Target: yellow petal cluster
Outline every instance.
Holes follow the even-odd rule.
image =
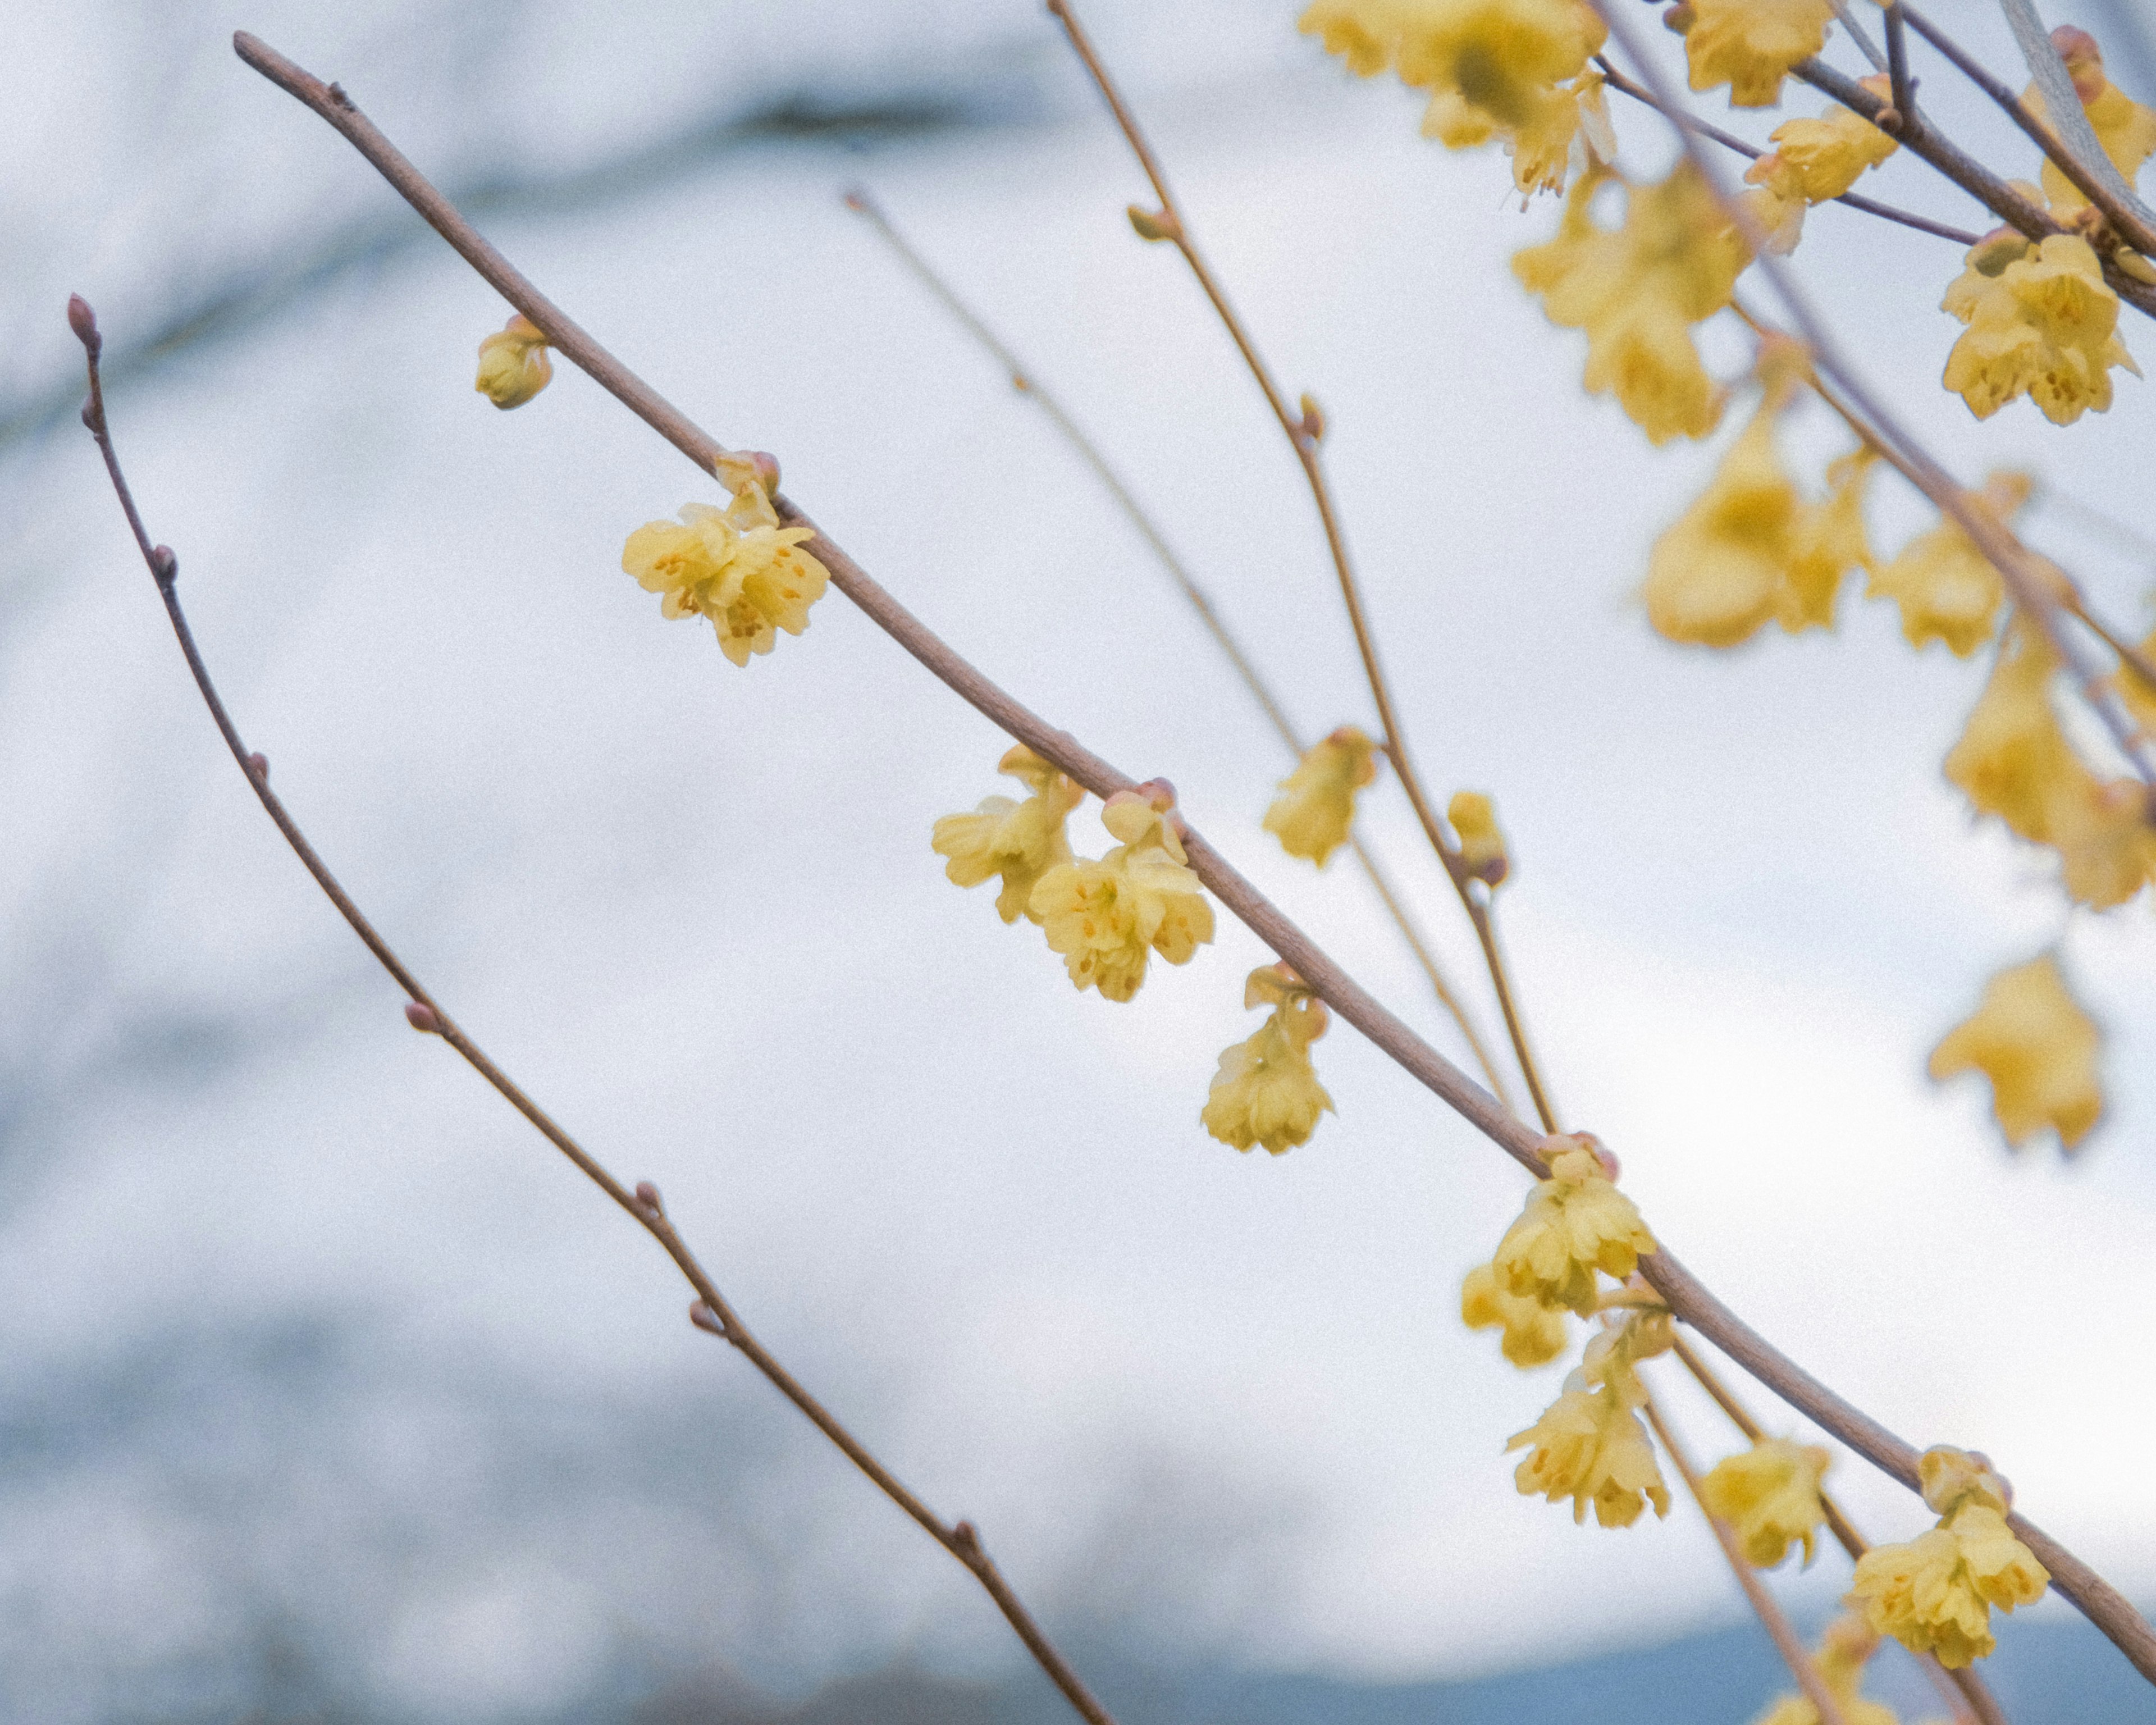
[[[1346,60],[1351,72],[1369,77],[1391,66],[1406,85],[1430,94],[1422,131],[1455,149],[1502,139],[1513,158],[1514,183],[1522,194],[1562,189],[1569,172],[1583,155],[1582,136],[1606,136],[1600,74],[1587,64],[1606,36],[1606,28],[1592,7],[1579,0],[1317,0],[1302,13],[1299,27]]]
[[[2146,791],[2136,779],[2102,780],[2082,761],[2059,722],[2049,696],[2058,660],[2040,630],[2020,621],[2008,631],[1993,672],[1945,764],[1946,773],[1981,814],[1997,815],[2024,839],[2056,848],[2061,860],[2063,885],[2074,900],[2099,910],[2131,899],[2156,873],[2156,828],[2149,819]],[[2121,687],[2133,673],[2121,670]]]
[[[1919,1466],[1925,1501],[1942,1518],[1934,1529],[1905,1544],[1875,1547],[1858,1561],[1849,1602],[1861,1608],[1874,1630],[1892,1635],[1915,1653],[1933,1652],[1942,1665],[1954,1670],[1990,1654],[1995,1644],[1989,1624],[1991,1606],[2009,1611],[2041,1598],[2050,1574],[2012,1532],[2005,1520],[2011,1492],[1981,1456],[1942,1445],[1927,1452]]]
[[[1693,18],[1685,37],[1691,90],[1701,93],[1724,83],[1730,85],[1732,106],[1765,107],[1779,102],[1782,81],[1795,63],[1820,53],[1834,11],[1830,0],[1690,0]]]
[[[1894,139],[1851,110],[1836,104],[1819,118],[1786,121],[1769,136],[1774,148],[1752,165],[1744,178],[1758,190],[1747,196],[1754,213],[1772,237],[1770,249],[1783,254],[1793,249],[1801,233],[1804,212],[1810,205],[1838,198],[1849,192],[1864,172],[1881,163],[1899,147]],[[1876,77],[1861,81],[1884,98],[1886,80]]]
[[[1617,1190],[1587,1135],[1558,1135],[1545,1140],[1544,1158],[1551,1173],[1530,1193],[1522,1212],[1502,1240],[1491,1265],[1500,1283],[1510,1293],[1586,1314],[1596,1305],[1596,1271],[1622,1279],[1635,1271],[1639,1256],[1657,1249],[1632,1201]]]
[[[2025,393],[2056,424],[2071,424],[2087,410],[2106,411],[2113,398],[2108,368],[2118,365],[2139,376],[2138,369],[2116,331],[2119,303],[2089,242],[2076,234],[2060,234],[2020,249],[1989,239],[1970,250],[1964,271],[1948,287],[1941,306],[1969,326],[1949,353],[1943,381],[1982,419]]]
[[[1895,558],[1874,571],[1866,596],[1892,598],[1900,606],[1904,634],[1912,647],[1940,639],[1958,656],[1968,657],[1989,637],[2005,589],[1998,572],[1977,547],[1952,520],[1943,519],[1937,526],[1911,542]],[[1970,503],[2002,525],[2026,501],[2032,487],[2026,474],[2001,470],[1989,476],[1982,492],[1970,495]]]
[[[1312,747],[1292,773],[1279,786],[1282,794],[1272,803],[1263,821],[1264,829],[1276,834],[1289,855],[1309,860],[1322,866],[1333,851],[1348,839],[1357,791],[1373,781],[1377,773],[1374,742],[1354,726],[1341,726]]]
[[[1898,1725],[1897,1715],[1887,1706],[1863,1697],[1860,1692],[1866,1665],[1880,1644],[1879,1635],[1859,1616],[1844,1615],[1829,1625],[1814,1656],[1814,1667],[1837,1706],[1845,1725]],[[1787,1694],[1755,1722],[1755,1725],[1821,1725],[1818,1710],[1807,1697]]]
[[[631,534],[624,547],[621,564],[647,590],[662,595],[662,614],[670,619],[700,614],[711,621],[722,651],[737,666],[773,649],[778,629],[798,637],[808,626],[809,609],[827,588],[828,571],[800,546],[815,536],[810,529],[783,527],[762,484],[734,470],[723,475],[738,482],[732,501],[725,511],[694,502],[682,506],[680,523],[650,521]]]
[[[1578,1375],[1534,1425],[1512,1436],[1507,1450],[1527,1445],[1529,1453],[1515,1471],[1516,1486],[1523,1496],[1542,1495],[1550,1502],[1572,1498],[1576,1524],[1583,1521],[1591,1505],[1600,1527],[1620,1527],[1631,1525],[1650,1500],[1658,1516],[1666,1516],[1669,1500],[1646,1430],[1634,1409],[1640,1398],[1635,1382],[1613,1381],[1589,1389]]]
[[[1268,1004],[1273,1010],[1258,1033],[1223,1052],[1200,1119],[1212,1136],[1240,1152],[1259,1144],[1275,1155],[1308,1141],[1322,1112],[1332,1111],[1332,1100],[1316,1078],[1308,1048],[1327,1028],[1327,1010],[1284,963],[1254,971],[1246,981],[1245,1009]]]
[[[1547,1307],[1533,1297],[1514,1295],[1500,1283],[1492,1266],[1481,1264],[1469,1272],[1461,1290],[1461,1317],[1467,1327],[1475,1330],[1502,1328],[1501,1353],[1508,1362],[1523,1369],[1546,1363],[1563,1353],[1568,1341],[1563,1310]]]
[[[998,771],[1022,780],[1032,793],[1022,801],[1002,796],[985,798],[974,813],[942,817],[933,824],[932,848],[947,859],[946,876],[959,887],[970,888],[999,875],[1003,884],[995,906],[1007,925],[1024,914],[1038,922],[1030,907],[1030,895],[1040,877],[1050,868],[1072,860],[1065,826],[1068,813],[1083,798],[1083,790],[1022,743],[1011,748],[998,762]]]
[[[1143,982],[1150,953],[1157,952],[1171,963],[1185,963],[1214,934],[1214,915],[1172,824],[1166,818],[1173,803],[1168,794],[1127,790],[1109,798],[1102,811],[1102,823],[1121,843],[1096,861],[1082,859],[1055,864],[1041,874],[1029,898],[1029,914],[1043,926],[1050,948],[1064,957],[1070,978],[1081,991],[1096,987],[1106,999],[1127,1003]]]
[[[2133,186],[2142,166],[2156,149],[2156,112],[2134,101],[2107,79],[2099,44],[2086,32],[2070,26],[2052,31],[2052,40],[2062,55],[2097,139],[2128,185]],[[2087,206],[2087,199],[2047,157],[2041,167],[2042,187],[2054,215],[2064,219]],[[2041,92],[2032,84],[2021,100],[2040,120],[2049,120]]]
[[[1484,793],[1461,791],[1450,798],[1446,816],[1459,841],[1460,860],[1466,872],[1495,889],[1510,876],[1511,865],[1504,836],[1496,821],[1492,799]]]
[[[511,409],[528,403],[550,382],[552,372],[548,346],[542,333],[520,313],[511,317],[501,331],[485,337],[480,344],[476,390],[486,395],[497,408]]]
[[[2097,1123],[2104,1107],[2098,1066],[2102,1038],[2098,1027],[2073,998],[2054,957],[2048,954],[1995,974],[1987,985],[1977,1013],[1949,1032],[1930,1055],[1930,1076],[1940,1082],[1968,1070],[1979,1070],[1991,1081],[1994,1117],[2010,1145],[2016,1148],[2047,1127],[2057,1132],[2062,1149],[2073,1150]]]
[[[1710,190],[1686,161],[1658,183],[1627,186],[1623,226],[1613,231],[1597,225],[1590,206],[1606,174],[1584,175],[1568,195],[1557,237],[1517,253],[1512,262],[1515,276],[1541,299],[1553,323],[1586,331],[1589,346],[1584,383],[1592,393],[1611,393],[1656,445],[1678,435],[1703,437],[1719,421],[1722,397],[1702,363],[1691,328],[1729,304],[1737,276],[1748,260],[1743,243]]]
[[[1805,1567],[1813,1560],[1816,1530],[1825,1519],[1819,1485],[1831,1458],[1825,1449],[1780,1439],[1762,1439],[1749,1450],[1723,1459],[1709,1471],[1702,1482],[1702,1497],[1708,1512],[1732,1525],[1747,1561],[1756,1568],[1772,1568],[1784,1561],[1792,1544],[1801,1543]]]

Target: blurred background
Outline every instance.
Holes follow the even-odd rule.
[[[1197,1122],[1259,947],[1239,929],[1122,1008],[1072,991],[1038,934],[943,881],[929,824],[994,790],[1002,742],[834,594],[804,635],[737,671],[619,570],[627,531],[715,490],[577,373],[511,416],[472,391],[475,345],[506,312],[327,128],[232,57],[243,27],[345,88],[560,303],[721,439],[778,453],[789,491],[908,605],[1017,695],[1136,775],[1168,774],[1199,826],[1440,1047],[1460,1048],[1358,875],[1286,860],[1258,824],[1286,760],[1137,536],[1050,428],[839,201],[863,184],[1101,439],[1312,733],[1372,717],[1297,470],[1190,280],[1124,220],[1143,182],[1034,6],[804,0],[748,5],[23,0],[0,24],[0,1714],[35,1721],[1034,1720],[1059,1707],[983,1596],[726,1350],[689,1327],[671,1267],[445,1050],[405,1027],[396,994],[286,852],[214,737],[83,431],[68,292],[98,306],[120,449],[241,730],[333,867],[470,1032],[626,1179],[650,1178],[747,1320],[932,1505],[967,1517],[1125,1721],[1746,1721],[1785,1686],[1695,1511],[1606,1533],[1514,1491],[1502,1444],[1558,1392],[1458,1324],[1457,1286],[1517,1210],[1517,1171],[1342,1028],[1317,1051],[1339,1114],[1288,1157],[1236,1156]],[[1938,775],[1983,668],[1905,649],[1891,609],[1845,598],[1840,629],[1711,656],[1656,640],[1634,598],[1651,538],[1706,482],[1720,444],[1649,449],[1507,270],[1555,210],[1518,211],[1503,159],[1424,145],[1411,93],[1348,80],[1275,4],[1097,3],[1086,13],[1286,387],[1324,403],[1334,479],[1425,775],[1495,793],[1517,862],[1502,908],[1522,992],[1562,1109],[1611,1142],[1657,1232],[1779,1344],[1912,1440],[1982,1445],[2041,1521],[2138,1599],[2156,1604],[2153,934],[2147,902],[2069,918],[2041,861],[1969,819]],[[1953,246],[1827,208],[1796,259],[1864,362],[1963,475],[2025,464],[2049,488],[2028,527],[2137,636],[2150,622],[2149,390],[2061,432],[2023,402],[1981,426],[1940,388]],[[1994,969],[2054,945],[2107,1031],[2108,1120],[2076,1160],[1998,1146],[1980,1082],[1929,1086],[1923,1059]],[[2056,1600],[2005,1624],[1995,1686],[2021,1723],[2156,1720],[2156,1694]],[[1363,816],[1460,983],[1481,1000],[1470,942],[1389,783]],[[2146,19],[2124,3],[2050,8],[2099,31],[2121,84],[2156,96]],[[2034,174],[2019,137],[1926,63],[1932,110],[2002,168]],[[1845,1457],[1830,1481],[1876,1538],[1919,1529],[1914,1502]],[[1981,213],[1917,163],[1891,162],[1864,189],[1970,226]],[[1848,1585],[1833,1551],[1778,1588],[1809,1627]],[[1892,1648],[1875,1685],[1910,1720],[1940,1708]],[[1626,160],[1653,171],[1669,148],[1650,115],[1617,111]],[[1882,480],[1873,536],[1896,547],[1927,513]],[[1732,1441],[1676,1381],[1665,1392],[1703,1459]],[[1789,444],[1812,477],[1844,435],[1799,416]],[[2004,27],[1952,8],[1970,46],[2013,76]]]

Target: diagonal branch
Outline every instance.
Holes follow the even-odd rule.
[[[1009,1586],[967,1520],[947,1524],[901,1482],[771,1354],[746,1326],[674,1227],[650,1182],[628,1189],[485,1055],[411,972],[331,873],[270,784],[267,759],[246,749],[209,675],[177,596],[177,560],[169,547],[151,543],[121,470],[107,424],[98,363],[101,341],[91,309],[78,296],[70,301],[69,319],[86,351],[90,393],[81,417],[95,438],[135,539],[151,572],[187,665],[215,724],[267,813],[307,870],[372,954],[409,998],[405,1014],[415,1029],[440,1036],[594,1184],[652,1236],[679,1268],[697,1296],[689,1312],[692,1322],[731,1344],[891,1501],[974,1575],[1048,1676],[1090,1725],[1114,1725],[1113,1720],[1051,1643]]]
[[[234,37],[239,57],[329,123],[490,284],[562,352],[708,474],[725,449],[567,317],[461,217],[336,85],[326,85],[244,31]],[[1186,824],[1181,828],[1190,865],[1216,897],[1295,971],[1337,1014],[1530,1173],[1544,1178],[1543,1140],[1387,1009]],[[901,648],[978,711],[1099,797],[1135,788],[1136,782],[1015,700],[934,634],[788,501],[776,500],[785,518],[818,533],[810,546],[839,588]],[[1666,1248],[1643,1260],[1640,1271],[1676,1315],[1792,1406],[1912,1491],[1919,1489],[1917,1450],[1826,1387],[1737,1317]],[[2012,1525],[2069,1598],[2156,1680],[2156,1635],[2116,1589],[2043,1530],[2016,1514]]]

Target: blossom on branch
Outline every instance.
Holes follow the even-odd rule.
[[[1322,1113],[1333,1111],[1331,1098],[1317,1080],[1308,1048],[1328,1028],[1327,1009],[1284,963],[1255,970],[1246,981],[1245,1009],[1269,1004],[1273,1011],[1255,1034],[1223,1052],[1200,1118],[1211,1136],[1241,1152],[1260,1144],[1276,1156],[1308,1140]]]
[[[2143,165],[2156,150],[2156,113],[2130,98],[2107,78],[2100,45],[2087,31],[2065,25],[2051,31],[2051,41],[2061,54],[2097,140],[2130,187]],[[2063,221],[2088,206],[2087,198],[2047,157],[2041,165],[2041,185],[2053,215]],[[2038,119],[2048,122],[2049,116],[2041,90],[2032,83],[2020,100]]]
[[[1602,1527],[1629,1527],[1650,1501],[1658,1517],[1667,1516],[1669,1500],[1648,1433],[1634,1409],[1645,1404],[1645,1394],[1620,1348],[1606,1356],[1601,1381],[1593,1384],[1584,1371],[1572,1373],[1563,1392],[1532,1426],[1511,1437],[1507,1450],[1528,1446],[1529,1453],[1515,1471],[1515,1486],[1523,1496],[1542,1495],[1550,1502],[1572,1498],[1576,1524],[1583,1521],[1591,1505]]]
[[[1597,1270],[1621,1280],[1635,1271],[1639,1256],[1657,1249],[1631,1200],[1616,1189],[1589,1134],[1555,1135],[1544,1141],[1544,1157],[1550,1173],[1529,1194],[1522,1214],[1504,1235],[1491,1264],[1501,1286],[1516,1296],[1532,1297],[1553,1308],[1568,1307],[1584,1315],[1595,1308]]]
[[[521,314],[512,316],[501,331],[485,337],[479,346],[479,366],[475,389],[486,395],[498,409],[511,409],[528,403],[548,384],[553,372],[545,335]]]
[[[829,571],[800,546],[815,536],[810,529],[782,527],[762,483],[741,475],[732,465],[721,461],[722,476],[740,480],[733,500],[726,510],[690,502],[680,510],[680,524],[654,521],[634,531],[625,544],[621,565],[647,590],[662,595],[662,613],[668,619],[700,614],[712,622],[721,649],[732,664],[745,666],[751,655],[771,652],[778,629],[797,636],[807,629],[809,608],[827,588]]]
[[[1494,889],[1510,877],[1512,867],[1504,835],[1496,821],[1492,799],[1483,793],[1461,791],[1450,798],[1446,816],[1460,842],[1460,860],[1466,873]]]
[[[1082,859],[1055,864],[1040,877],[1029,898],[1029,912],[1043,927],[1050,949],[1063,956],[1072,983],[1081,991],[1095,988],[1111,1001],[1128,1002],[1143,982],[1150,954],[1156,952],[1173,964],[1187,963],[1199,945],[1214,938],[1214,914],[1168,816],[1173,797],[1163,792],[1125,791],[1108,798],[1101,818],[1112,835],[1124,841],[1096,861]]]
[[[1073,857],[1066,836],[1066,815],[1084,796],[1081,788],[1022,743],[1010,749],[998,763],[998,771],[1022,780],[1033,793],[1022,801],[998,795],[985,798],[974,813],[941,817],[934,824],[931,848],[947,859],[946,876],[960,887],[971,888],[996,875],[1004,882],[995,903],[998,914],[1007,925],[1024,914],[1038,922],[1030,907],[1030,895],[1041,874]]]
[[[1279,785],[1282,794],[1270,806],[1262,826],[1279,838],[1287,854],[1322,865],[1348,837],[1357,791],[1373,782],[1378,772],[1373,741],[1354,726],[1341,726],[1306,751],[1296,769]]]
[[[1731,1525],[1747,1561],[1756,1568],[1772,1568],[1784,1561],[1791,1545],[1801,1543],[1806,1568],[1814,1557],[1816,1530],[1825,1519],[1819,1484],[1831,1459],[1826,1449],[1779,1439],[1762,1439],[1748,1450],[1720,1461],[1702,1481],[1702,1495],[1707,1511]]]
[[[1702,93],[1724,83],[1730,85],[1732,107],[1767,107],[1779,103],[1783,80],[1797,63],[1820,53],[1835,10],[1830,0],[1690,0],[1691,23],[1684,34],[1691,90]]]
[[[2139,377],[2139,370],[2115,331],[2120,304],[2089,241],[2076,234],[2061,233],[2033,245],[2018,237],[1991,236],[1970,249],[1964,272],[1948,286],[1941,307],[1969,326],[1950,352],[1943,381],[1982,419],[2025,393],[2055,424],[2072,424],[2087,410],[2106,411],[2114,396],[2108,368],[2118,365]]]
[[[1796,119],[1784,123],[1769,136],[1774,149],[1752,164],[1744,178],[1757,189],[1746,195],[1746,203],[1770,238],[1769,249],[1781,255],[1793,250],[1801,233],[1804,210],[1810,205],[1837,198],[1850,191],[1864,172],[1882,162],[1899,147],[1893,138],[1852,110],[1836,103],[1819,119]],[[1883,100],[1887,95],[1887,80],[1881,75],[1860,81]]]
[[[2005,589],[1998,571],[1956,522],[1943,518],[1937,526],[1912,541],[1889,562],[1874,570],[1866,596],[1892,598],[1900,606],[1904,634],[1912,646],[1921,647],[1932,639],[1943,640],[1957,656],[1968,657],[1989,637]],[[1964,494],[1969,506],[2003,526],[2025,502],[2032,489],[2029,476],[2020,472],[1999,471],[1989,475],[1981,493]]]
[[[1461,1321],[1471,1330],[1502,1329],[1501,1352],[1508,1363],[1523,1369],[1543,1364],[1559,1357],[1567,1347],[1567,1328],[1562,1308],[1551,1308],[1533,1297],[1514,1295],[1499,1281],[1493,1266],[1485,1264],[1471,1270],[1461,1289]]]
[[[2046,1127],[2057,1132],[2062,1149],[2071,1152],[2097,1123],[2104,1107],[2098,1068],[2101,1030],[2071,993],[2054,957],[2046,954],[1991,978],[1976,1013],[1949,1032],[1932,1053],[1928,1070],[1940,1082],[1968,1070],[1981,1071],[1992,1083],[1994,1115],[2010,1146],[2016,1149]]]

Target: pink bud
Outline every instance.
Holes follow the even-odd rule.
[[[85,347],[91,359],[95,360],[101,352],[101,336],[93,308],[80,295],[70,295],[67,314],[70,328]]]
[[[250,772],[259,779],[266,782],[270,771],[270,765],[265,756],[259,752],[252,752],[246,758],[246,763]]]
[[[408,1022],[414,1029],[425,1034],[440,1034],[442,1027],[439,1019],[433,1009],[424,1002],[414,1000],[406,1003],[404,1014]]]
[[[634,1197],[646,1209],[656,1214],[663,1214],[663,1206],[660,1193],[654,1183],[647,1180],[639,1182],[634,1189]]]

